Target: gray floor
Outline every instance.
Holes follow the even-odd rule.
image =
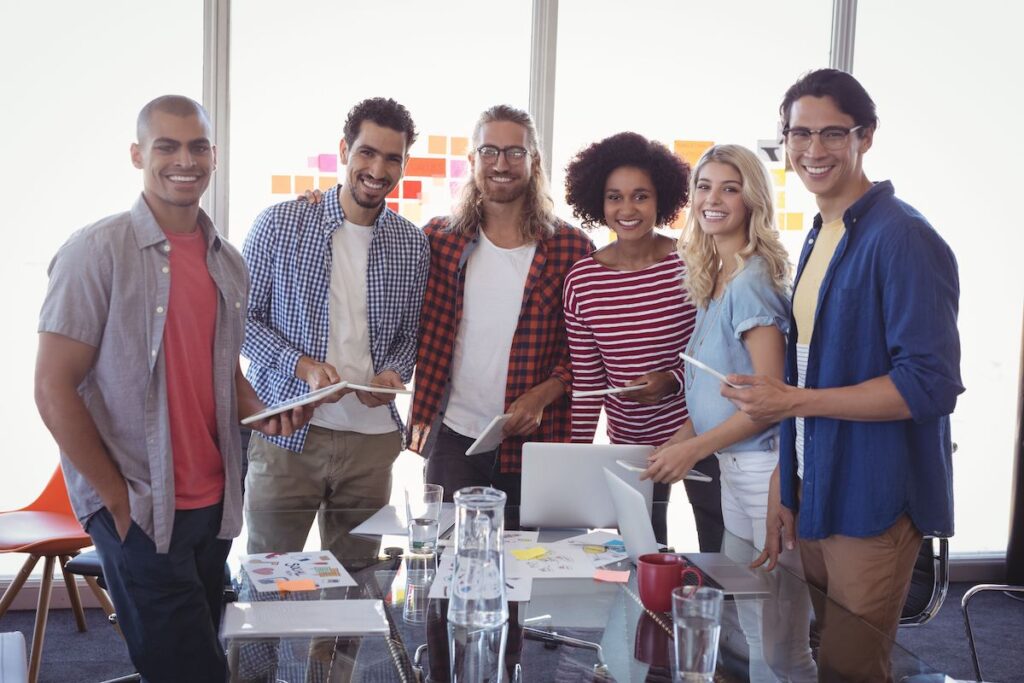
[[[78,634],[70,610],[52,610],[44,644],[43,662],[40,683],[93,683],[125,675],[133,671],[125,646],[99,610],[87,610],[88,632]],[[972,601],[972,614],[985,680],[1006,683],[1024,680],[1024,603],[1014,601],[1000,594],[983,594]],[[898,642],[934,668],[958,679],[972,680],[973,675],[960,607],[960,600],[968,584],[953,584],[943,608],[933,621],[922,627],[901,629]],[[20,630],[30,640],[33,626],[34,612],[9,612],[0,622],[0,631]],[[553,675],[561,669],[548,670]]]

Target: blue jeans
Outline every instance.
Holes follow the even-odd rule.
[[[86,528],[99,554],[104,576],[133,664],[147,683],[222,682],[227,679],[226,658],[218,636],[223,605],[224,565],[232,542],[215,538],[221,523],[221,503],[207,508],[176,511],[169,553],[157,554],[153,541],[132,521],[125,541],[121,541],[110,513],[104,507],[89,519]]]

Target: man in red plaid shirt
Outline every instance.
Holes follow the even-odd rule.
[[[474,129],[469,159],[472,171],[452,216],[434,218],[423,228],[431,247],[430,272],[421,315],[421,334],[410,423],[410,449],[427,457],[425,481],[443,485],[446,501],[462,486],[485,485],[504,490],[512,507],[520,503],[521,452],[523,441],[568,442],[571,434],[569,395],[571,375],[561,300],[563,279],[572,265],[595,249],[583,232],[554,217],[548,183],[542,164],[536,129],[528,113],[502,104],[484,111]],[[509,414],[501,444],[489,452],[466,456],[466,451],[495,416]]]

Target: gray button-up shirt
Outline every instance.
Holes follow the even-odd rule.
[[[175,513],[174,474],[169,420],[163,334],[170,289],[170,244],[141,195],[130,211],[105,218],[74,233],[61,248],[50,263],[48,291],[40,314],[39,332],[56,333],[96,347],[96,360],[79,390],[110,455],[127,482],[132,518],[154,541],[158,553],[168,552]],[[238,251],[219,236],[207,215],[200,211],[199,224],[207,240],[207,266],[218,291],[213,364],[218,440],[226,477],[220,538],[236,537],[241,527],[241,450],[234,378],[244,331],[249,275]],[[83,523],[104,505],[97,493],[62,452],[62,462],[73,508]]]

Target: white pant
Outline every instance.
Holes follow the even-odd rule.
[[[737,600],[736,604],[740,625],[746,638],[749,652],[749,677],[752,682],[773,683],[777,681],[817,681],[817,670],[812,658],[809,642],[809,627],[811,607],[807,591],[798,579],[783,569],[777,568],[767,576],[772,585],[772,598],[761,600]],[[720,452],[722,510],[725,528],[722,552],[734,560],[748,564],[764,549],[766,534],[765,526],[770,477],[779,459],[778,451]]]

